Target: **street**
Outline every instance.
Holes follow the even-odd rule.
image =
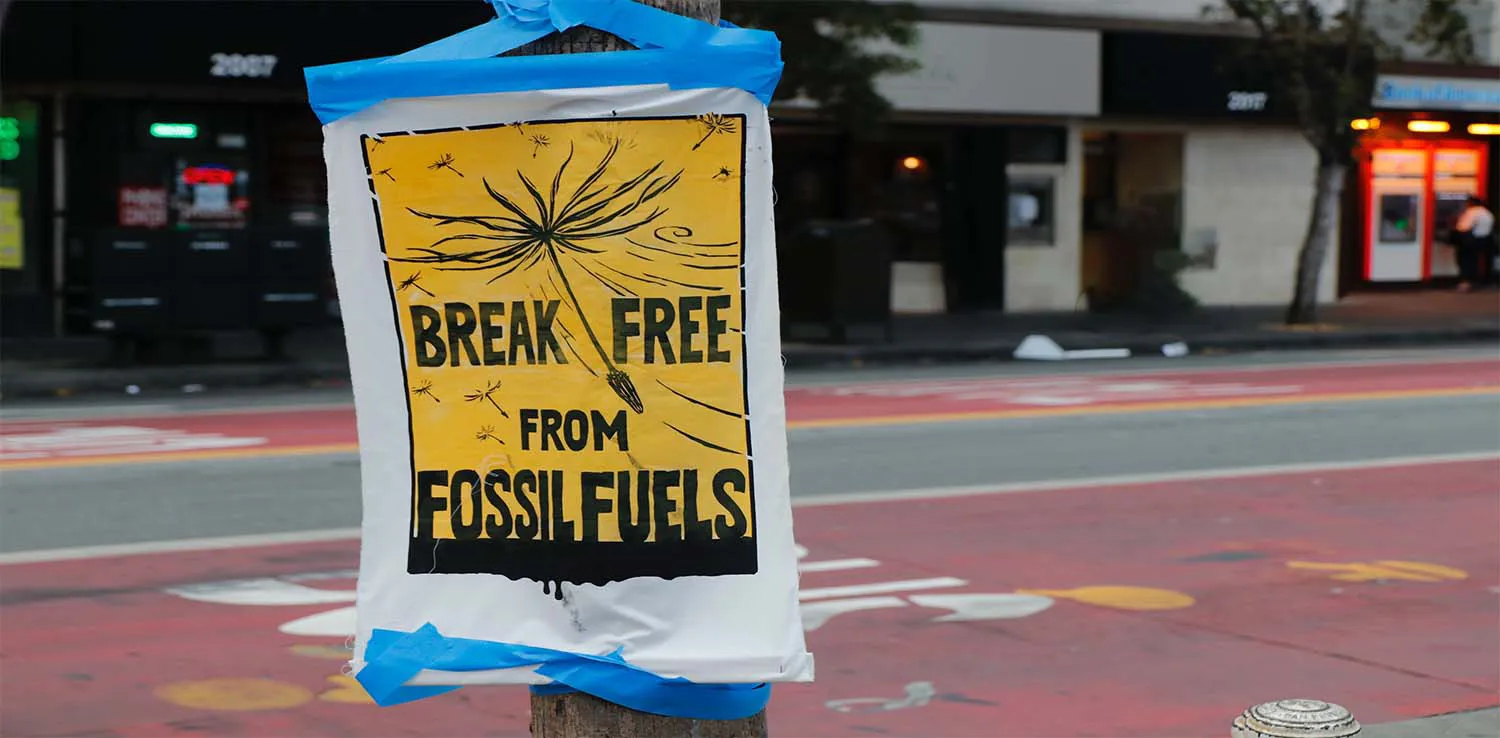
[[[819,668],[815,684],[777,686],[769,711],[774,736],[1222,736],[1241,709],[1268,700],[1307,696],[1344,704],[1367,726],[1500,705],[1500,358],[1490,349],[1203,357],[1099,363],[1021,364],[791,374],[787,399],[804,627]],[[527,735],[525,690],[472,687],[414,704],[380,710],[341,669],[351,628],[361,500],[352,407],[341,390],[15,403],[0,411],[0,624],[4,639],[0,736],[136,736]]]

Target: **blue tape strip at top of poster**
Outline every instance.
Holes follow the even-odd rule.
[[[365,651],[366,665],[355,677],[378,704],[386,707],[454,691],[454,686],[407,686],[407,682],[425,669],[459,672],[536,666],[535,672],[553,680],[552,684],[531,688],[536,694],[554,694],[577,691],[641,712],[692,719],[734,720],[752,716],[764,709],[772,692],[769,684],[737,685],[697,684],[681,678],[667,679],[625,662],[619,651],[603,656],[572,653],[544,648],[442,636],[430,623],[411,633],[375,629]]]
[[[312,107],[324,125],[389,99],[589,87],[664,84],[674,89],[741,88],[769,105],[783,69],[779,39],[771,32],[739,28],[725,22],[717,26],[625,0],[489,0],[498,13],[495,19],[400,55],[306,68],[304,72]],[[548,35],[582,25],[611,33],[637,46],[636,51],[504,57],[497,56]]]

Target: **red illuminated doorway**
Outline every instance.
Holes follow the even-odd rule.
[[[1484,198],[1488,196],[1488,146],[1485,142],[1459,139],[1397,139],[1372,141],[1365,145],[1359,172],[1360,189],[1362,278],[1368,283],[1410,283],[1457,276],[1450,238],[1451,228],[1467,196],[1472,194]]]

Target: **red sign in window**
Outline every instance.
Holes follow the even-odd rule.
[[[190,185],[228,185],[233,184],[235,176],[232,170],[214,167],[189,167],[184,169],[181,176],[184,183]]]

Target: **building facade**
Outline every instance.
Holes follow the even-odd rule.
[[[918,72],[878,81],[896,112],[878,132],[854,135],[794,101],[773,108],[778,227],[788,265],[808,223],[866,219],[891,235],[890,291],[897,312],[1072,311],[1128,298],[1163,251],[1178,252],[1189,265],[1180,282],[1204,304],[1276,304],[1286,299],[1312,198],[1314,155],[1293,124],[1288,104],[1240,61],[1244,30],[1202,19],[1201,0],[923,0]],[[481,22],[493,12],[480,0],[390,0],[374,3],[239,0],[234,3],[58,0],[9,4],[0,51],[0,333],[40,335],[180,327],[273,330],[328,319],[333,286],[328,276],[321,132],[305,101],[301,70],[305,66],[398,53]],[[1492,129],[1495,68],[1432,68],[1420,65],[1389,69],[1377,91],[1380,122],[1369,121],[1367,165],[1352,173],[1341,248],[1331,255],[1320,299],[1386,280],[1389,250],[1422,267],[1415,281],[1443,278],[1440,237],[1423,235],[1419,260],[1367,235],[1373,183],[1396,147],[1427,150],[1424,172],[1458,165],[1477,190],[1499,172]],[[1431,231],[1451,201],[1449,190],[1426,186],[1416,204]],[[1481,52],[1499,55],[1492,21],[1479,20]],[[1449,125],[1442,137],[1410,128],[1420,120]],[[1456,147],[1478,155],[1482,170],[1446,153]]]

